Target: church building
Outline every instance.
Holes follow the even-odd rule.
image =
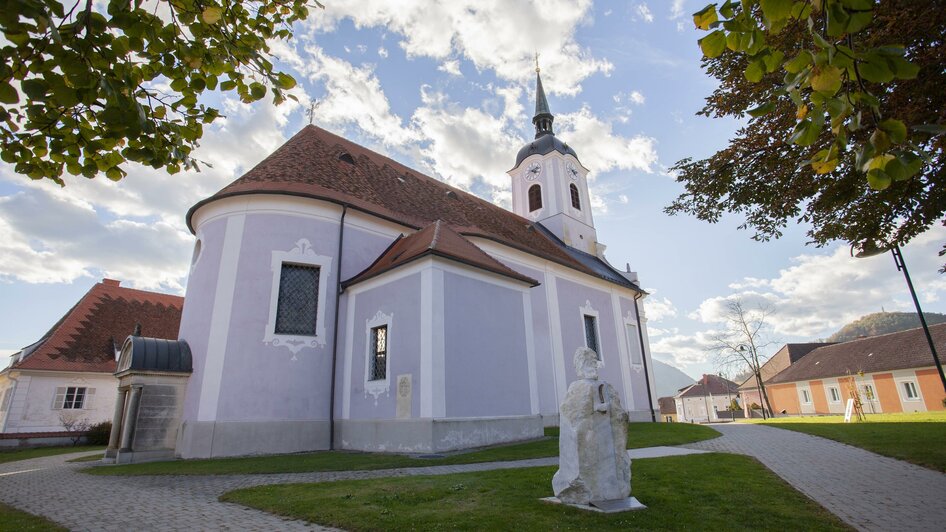
[[[537,70],[535,138],[518,152],[511,170],[512,212],[442,182],[310,124],[247,173],[189,210],[186,222],[196,238],[179,335],[190,347],[194,369],[187,382],[175,454],[190,458],[335,449],[412,453],[440,452],[540,437],[544,426],[557,425],[559,405],[575,375],[572,359],[577,347],[591,347],[600,357],[600,377],[613,385],[633,421],[654,421],[656,400],[641,289],[635,273],[615,269],[605,260],[591,211],[587,173],[574,148],[554,135],[551,112]]]

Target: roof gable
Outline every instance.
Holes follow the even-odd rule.
[[[400,237],[365,270],[342,284],[348,286],[371,278],[425,256],[435,255],[450,259],[536,286],[538,282],[509,268],[498,261],[452,229],[440,219],[408,237]]]
[[[23,350],[19,360],[10,368],[21,369],[91,372],[114,372],[116,366],[115,351],[140,323],[142,331],[150,336],[177,338],[183,304],[183,297],[121,287],[118,281],[107,279],[92,287],[57,323],[41,340]]]

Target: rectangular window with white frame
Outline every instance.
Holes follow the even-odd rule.
[[[366,352],[364,382],[365,393],[373,396],[375,405],[377,405],[379,396],[390,392],[390,373],[391,369],[390,362],[393,353],[392,343],[393,314],[386,314],[379,310],[374,316],[366,320],[365,324],[366,330]]]
[[[801,389],[802,396],[802,400],[803,404],[811,404],[811,398],[809,390],[805,389]]]
[[[834,387],[829,387],[829,391],[830,397],[832,403],[839,403],[841,400],[840,394],[838,388]]]
[[[320,270],[318,266],[298,264],[283,263],[281,269],[275,327],[275,334],[315,336],[317,331]]]
[[[915,382],[909,380],[907,381],[902,381],[901,384],[905,400],[911,400],[909,401],[919,400],[919,394]]]
[[[599,339],[597,323],[597,317],[590,315],[584,315],[583,317],[586,346],[597,354],[599,360],[601,359],[601,355],[599,347]]]
[[[53,403],[53,409],[88,409],[92,407],[92,399],[95,392],[95,388],[79,387],[57,387]]]
[[[382,325],[371,329],[371,363],[369,381],[385,380],[387,377],[387,341],[388,329],[387,325]]]

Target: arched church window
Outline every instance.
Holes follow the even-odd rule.
[[[575,184],[570,184],[570,188],[571,200],[572,206],[576,209],[581,210],[581,205],[579,192]]]
[[[542,208],[542,202],[541,185],[535,184],[529,188],[528,193],[529,212],[535,211]]]

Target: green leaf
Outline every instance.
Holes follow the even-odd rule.
[[[21,81],[21,90],[31,99],[36,100],[40,100],[44,99],[49,86],[43,79],[34,78]]]
[[[809,51],[803,50],[795,57],[784,64],[783,67],[787,72],[795,74],[799,72],[812,63],[813,57]]]
[[[901,57],[890,57],[887,61],[888,65],[891,69],[896,78],[903,79],[912,79],[916,78],[920,70],[920,67]]]
[[[832,153],[832,150],[821,150],[815,154],[814,159],[809,163],[816,174],[825,174],[834,170],[838,164],[838,160],[836,153]]]
[[[888,63],[884,58],[877,54],[868,54],[866,60],[858,64],[857,69],[858,74],[864,79],[871,82],[880,83],[888,83],[894,79],[894,75],[888,65]]]
[[[11,86],[8,82],[0,82],[0,103],[9,104],[15,104],[19,101],[19,97],[18,93],[15,88]]]
[[[223,9],[220,7],[208,7],[203,10],[201,17],[204,22],[208,24],[215,24],[221,20],[223,13]]]
[[[718,18],[715,4],[709,4],[701,10],[693,14],[693,19],[696,29],[709,30],[712,24],[718,21]]]
[[[870,187],[875,190],[883,190],[889,187],[891,183],[891,177],[882,170],[874,169],[867,172],[867,179]]]
[[[760,60],[756,60],[751,62],[744,72],[744,74],[747,80],[754,83],[758,82],[761,80],[765,73],[764,63]]]
[[[880,152],[884,152],[889,149],[891,145],[890,138],[885,132],[880,129],[876,129],[870,137],[870,142],[876,151]]]
[[[720,30],[716,30],[698,41],[701,49],[706,57],[713,58],[720,56],[727,45],[727,41],[725,33]]]
[[[747,111],[746,111],[750,116],[755,117],[760,117],[765,115],[771,112],[775,109],[777,105],[775,101],[770,101],[763,104]]]
[[[841,88],[842,82],[842,70],[838,68],[830,66],[826,66],[815,70],[811,77],[811,85],[813,90],[830,95],[834,95]]]
[[[791,14],[793,4],[793,0],[760,0],[760,6],[765,17],[770,21],[775,22],[788,18]]]
[[[810,119],[806,119],[796,125],[796,126],[789,140],[794,144],[801,146],[808,146],[812,144],[817,140],[823,125]]]
[[[276,82],[279,88],[286,90],[291,89],[296,86],[296,80],[291,76],[285,73],[278,73]]]
[[[895,119],[886,119],[878,124],[879,128],[888,134],[892,142],[898,144],[902,142],[906,139],[907,130],[905,125],[902,121]]]

